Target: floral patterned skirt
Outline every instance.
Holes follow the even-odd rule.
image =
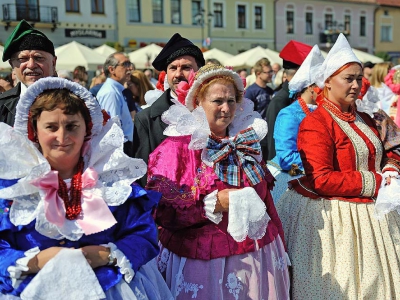
[[[283,225],[289,256],[292,264],[291,299],[344,299],[348,300],[365,299],[400,299],[400,215],[395,211],[388,214],[379,222],[374,216],[374,203],[358,203],[335,200],[329,200],[321,198],[314,200],[303,196],[292,190],[288,190],[281,198],[277,206],[277,210]]]
[[[284,300],[289,299],[289,289],[288,258],[279,235],[275,240],[257,251],[228,257],[209,260],[200,260],[181,257],[171,252],[167,249],[161,246],[161,251],[158,260],[158,267],[164,276],[169,287],[175,299],[196,299],[205,300],[214,299],[223,300],[230,299],[234,300],[245,299],[260,300],[265,299],[275,299]]]

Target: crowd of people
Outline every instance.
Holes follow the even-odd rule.
[[[79,65],[72,73],[57,70],[53,43],[40,31],[21,20],[6,42],[2,59],[10,63],[15,83],[0,83],[4,90],[0,98],[0,299],[395,299],[400,298],[400,194],[400,131],[390,107],[397,104],[399,70],[386,63],[364,66],[354,54],[345,37],[340,35],[325,59],[318,48],[291,40],[280,52],[284,65],[272,64],[265,57],[256,63],[250,75],[235,71],[214,60],[205,61],[201,49],[176,32],[151,64],[160,73],[157,81],[151,69],[138,71],[123,52],[112,53],[105,61],[102,72],[89,85],[87,71]]]

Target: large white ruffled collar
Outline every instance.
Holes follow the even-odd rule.
[[[11,222],[15,225],[26,225],[36,219],[36,231],[50,238],[57,239],[66,238],[70,240],[77,240],[84,234],[76,220],[71,221],[66,220],[61,228],[48,221],[45,216],[43,192],[36,187],[31,182],[42,178],[51,171],[50,165],[37,148],[24,134],[3,123],[0,123],[0,178],[5,179],[20,179],[17,183],[7,188],[0,190],[0,198],[13,200],[9,215]],[[108,206],[117,206],[123,204],[132,192],[131,184],[146,173],[147,167],[143,160],[131,158],[123,153],[123,142],[124,136],[117,119],[110,119],[98,134],[92,136],[88,152],[84,156],[85,170],[90,167],[98,174],[97,184],[91,188],[85,190],[100,196]]]
[[[211,133],[207,119],[203,108],[199,106],[191,112],[188,108],[176,100],[172,106],[162,114],[162,119],[164,123],[168,124],[168,127],[164,130],[163,134],[167,136],[178,136],[191,135],[191,140],[188,149],[197,150],[205,149],[207,144],[207,139]],[[228,128],[229,134],[229,139],[232,139],[241,131],[248,128],[253,128],[257,135],[260,141],[267,135],[268,129],[267,122],[261,118],[260,114],[256,111],[254,111],[254,103],[250,100],[243,97],[243,101],[237,105],[236,113],[234,119]],[[207,157],[205,152],[203,150],[202,159],[207,165],[212,166],[212,162]],[[254,157],[259,161],[261,161],[262,156],[261,154]]]

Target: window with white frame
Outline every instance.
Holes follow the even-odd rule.
[[[238,24],[238,28],[243,29],[245,29],[247,27],[246,24],[246,6],[244,5],[237,5],[237,14]]]
[[[293,34],[294,32],[294,11],[292,10],[287,10],[286,13],[286,33],[289,34]]]
[[[351,31],[351,16],[349,15],[345,15],[344,18],[344,29],[345,33],[349,35]]]
[[[381,25],[381,41],[384,42],[392,42],[392,25]]]
[[[163,17],[163,0],[152,0],[153,18],[153,23],[162,23],[164,22]]]
[[[254,9],[255,22],[254,27],[256,29],[263,29],[263,17],[262,19],[263,11],[262,6],[255,6]]]
[[[223,26],[223,3],[214,2],[214,27],[222,28]]]
[[[305,29],[305,33],[308,35],[312,35],[313,33],[313,13],[311,12],[306,12],[305,17],[305,24],[306,28]]]
[[[366,16],[360,16],[360,31],[359,35],[363,37],[367,36],[366,35]]]
[[[171,23],[174,24],[181,24],[181,0],[171,0]]]
[[[198,16],[201,12],[202,8],[201,7],[201,1],[199,0],[192,0],[192,25],[198,25]]]
[[[127,6],[128,12],[129,22],[141,22],[140,4],[140,0],[127,0]]]
[[[329,13],[326,13],[325,16],[325,30],[331,30],[333,25],[333,14]]]

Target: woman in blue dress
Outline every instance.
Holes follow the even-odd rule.
[[[314,91],[316,70],[321,66],[324,59],[317,45],[315,45],[294,76],[289,83],[289,89],[292,96],[298,95],[297,100],[287,107],[281,110],[277,117],[274,129],[274,134],[276,155],[272,160],[268,162],[268,167],[276,181],[272,194],[275,204],[287,189],[287,182],[300,176],[304,171],[299,152],[297,149],[297,136],[299,127],[301,122],[307,114],[311,113],[316,107],[315,101],[318,93]]]
[[[96,100],[87,90],[76,83],[59,78],[43,78],[30,86],[18,103],[14,129],[0,122],[0,186],[0,297],[30,299],[170,299],[170,294],[153,260],[159,252],[156,227],[152,217],[152,211],[159,201],[160,194],[140,188],[134,181],[146,173],[147,166],[142,160],[130,158],[123,153],[124,137],[117,118],[108,120]]]

